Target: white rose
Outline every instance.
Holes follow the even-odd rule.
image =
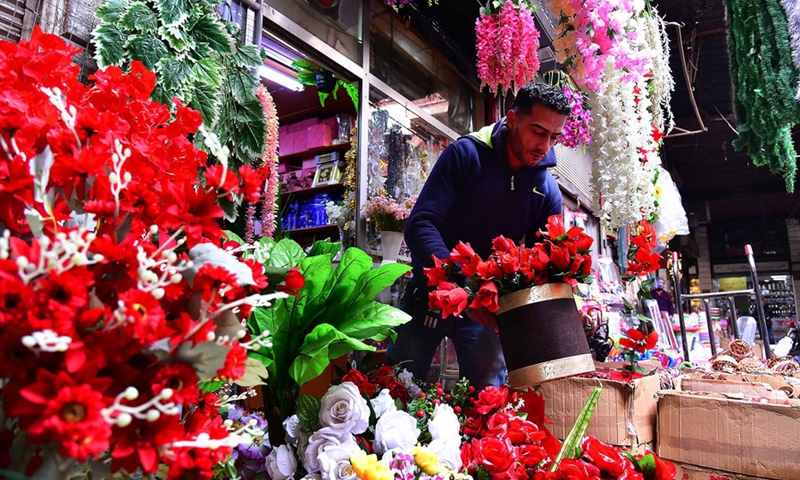
[[[370,402],[377,418],[379,418],[387,412],[396,410],[395,400],[392,398],[388,389],[382,389],[377,397],[369,401]]]
[[[290,447],[286,445],[282,445],[273,449],[273,450],[266,459],[265,467],[269,475],[272,480],[285,480],[294,478],[294,474],[297,468],[297,461]]]
[[[447,441],[443,439],[435,439],[427,447],[430,451],[438,457],[440,462],[450,470],[454,472],[460,471],[462,466],[461,453],[461,447],[460,440],[452,441]]]
[[[322,480],[322,478],[320,474],[314,473],[316,474],[308,474],[305,476],[304,476],[302,480]]]
[[[348,430],[355,435],[366,431],[370,415],[370,411],[365,399],[361,395],[356,385],[351,382],[345,382],[337,386],[332,386],[321,400],[321,407],[319,415],[320,424],[324,427],[328,426],[340,428],[341,425],[349,424]]]
[[[297,415],[293,415],[285,420],[284,419],[283,425],[285,432],[285,442],[295,445],[297,444],[298,436],[298,432],[300,425],[300,420]]]
[[[375,439],[373,446],[375,453],[380,454],[388,450],[399,448],[405,450],[410,448],[416,445],[420,432],[418,428],[416,419],[404,411],[396,410],[384,414],[378,421],[376,426]]]
[[[432,420],[428,423],[428,428],[431,434],[433,440],[441,439],[448,442],[460,443],[460,423],[451,406],[444,404],[440,404],[435,407]]]
[[[357,443],[352,438],[339,445],[328,445],[324,447],[318,457],[321,476],[322,480],[357,480],[357,477],[351,466],[350,459],[353,454],[359,450]]]
[[[303,453],[304,466],[307,472],[312,473],[320,471],[319,455],[326,447],[333,446],[337,446],[350,441],[355,442],[352,436],[347,430],[328,426],[320,429],[311,435],[308,441],[308,444]]]

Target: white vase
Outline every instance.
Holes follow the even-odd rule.
[[[381,231],[381,239],[382,255],[383,259],[381,265],[392,263],[396,263],[403,240],[403,232],[385,231]]]

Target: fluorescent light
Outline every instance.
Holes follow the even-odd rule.
[[[297,81],[296,79],[284,73],[265,65],[258,66],[258,72],[261,77],[267,80],[271,81],[294,91],[299,92],[304,90],[305,86]]]

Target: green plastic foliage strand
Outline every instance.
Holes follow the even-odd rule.
[[[756,166],[768,166],[774,174],[782,176],[788,192],[794,192],[796,168],[795,149],[792,143],[791,132],[793,126],[800,122],[800,107],[794,98],[799,73],[792,60],[786,14],[778,0],[727,0],[730,29],[728,43],[730,62],[730,71],[734,93],[734,106],[739,136],[733,143],[735,150],[747,152]]]
[[[562,445],[561,449],[557,455],[550,468],[550,472],[555,472],[564,458],[574,458],[576,452],[590,421],[597,404],[600,395],[603,389],[602,387],[597,387],[593,391],[580,413],[573,427]]]

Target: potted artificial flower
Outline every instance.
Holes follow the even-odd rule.
[[[468,244],[458,243],[448,259],[434,259],[436,267],[425,269],[429,287],[435,287],[429,298],[429,308],[443,311],[441,316],[460,315],[467,309],[475,310],[485,308],[496,315],[500,339],[506,361],[510,384],[514,387],[537,385],[546,381],[593,371],[594,365],[571,288],[580,283],[592,281],[590,248],[593,240],[579,228],[565,229],[562,216],[554,215],[549,218],[545,232],[539,232],[544,239],[529,249],[501,236],[494,240],[491,256],[485,260],[479,257]],[[466,278],[464,287],[453,282],[452,278]]]
[[[416,197],[409,197],[401,203],[384,194],[382,194],[371,198],[361,211],[362,216],[374,224],[376,231],[381,232],[381,240],[383,264],[396,262],[403,240],[403,233],[407,220],[416,201]]]

